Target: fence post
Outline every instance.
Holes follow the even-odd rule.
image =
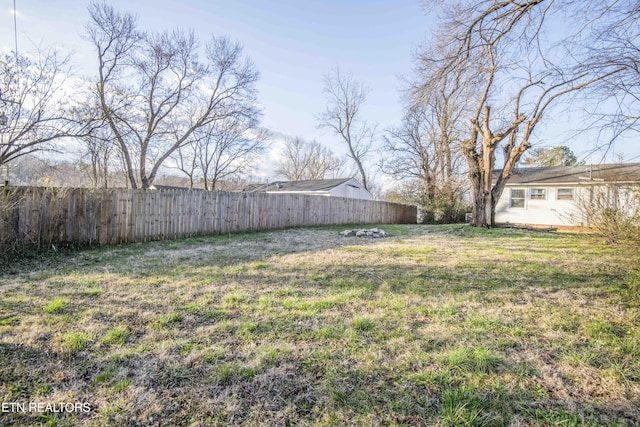
[[[80,244],[111,244],[243,231],[276,229],[297,226],[364,223],[414,223],[416,218],[416,207],[376,201],[310,195],[213,192],[197,190],[69,189],[33,187],[13,187],[3,193],[3,209],[0,213],[0,243],[5,244],[40,247],[44,245],[76,242]]]

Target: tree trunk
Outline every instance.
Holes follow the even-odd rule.
[[[485,198],[481,197],[475,199],[472,212],[472,216],[471,225],[477,227],[487,227],[485,203]]]
[[[497,200],[492,197],[491,185],[492,183],[491,173],[488,177],[485,173],[483,166],[481,169],[477,158],[468,159],[469,164],[474,166],[473,170],[469,172],[469,179],[472,185],[473,195],[472,216],[470,226],[490,228],[495,224],[495,205]],[[489,189],[487,192],[487,185]]]
[[[355,152],[351,149],[350,150],[352,154],[352,157],[355,162],[361,177],[363,186],[366,190],[369,190],[365,172],[364,168],[360,159],[356,156]],[[350,147],[351,147],[351,143],[349,142]]]
[[[481,197],[474,198],[474,203],[472,207],[472,216],[470,225],[477,227],[491,228],[495,226],[495,209],[497,201],[489,194],[484,195]]]

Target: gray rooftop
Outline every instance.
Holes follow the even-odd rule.
[[[640,163],[623,163],[621,164],[609,164],[570,166],[547,167],[533,167],[517,168],[513,170],[510,178],[507,184],[559,184],[576,183],[601,182],[636,183],[640,183]]]
[[[277,181],[266,184],[251,184],[244,188],[243,191],[248,192],[274,192],[278,191],[289,192],[300,192],[323,191],[328,191],[352,179],[353,178],[340,178],[338,179],[308,180],[294,181]]]

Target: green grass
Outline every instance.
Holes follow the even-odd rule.
[[[91,335],[85,332],[66,332],[61,335],[60,340],[63,351],[70,353],[75,353],[85,349],[91,344],[92,340]]]
[[[59,313],[63,312],[66,307],[68,306],[69,302],[67,299],[58,297],[45,306],[44,310],[46,313],[53,314]]]
[[[125,379],[119,381],[113,385],[112,390],[116,393],[121,393],[127,389],[130,385],[131,381],[127,379]]]
[[[170,314],[163,315],[158,318],[154,324],[155,328],[169,328],[183,321],[184,317],[180,314],[176,313],[168,313]]]
[[[447,356],[447,363],[450,368],[475,373],[482,373],[486,374],[494,370],[500,365],[501,359],[493,351],[481,346],[477,346],[476,348],[470,349],[462,347],[461,348],[453,349]]]
[[[108,346],[111,345],[117,345],[121,346],[124,345],[129,335],[128,327],[124,326],[117,326],[107,332],[102,340],[102,343]]]
[[[97,376],[94,381],[95,384],[99,384],[104,383],[110,381],[113,377],[113,372],[109,371],[105,371]]]
[[[392,236],[385,239],[360,239],[338,236],[345,227],[327,227],[207,237],[71,251],[15,262],[0,278],[0,401],[87,401],[93,405],[90,413],[39,414],[1,413],[0,425],[272,425],[597,426],[640,425],[640,344],[639,247],[606,246],[596,236],[564,233],[535,233],[512,229],[476,229],[463,226],[378,225]]]

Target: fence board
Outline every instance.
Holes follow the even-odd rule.
[[[0,251],[6,251],[4,246],[41,247],[53,244],[76,243],[90,245],[103,245],[164,239],[172,239],[200,235],[320,225],[366,223],[415,223],[417,207],[376,201],[292,194],[235,193],[192,190],[69,189],[34,187],[4,187],[0,199]]]

